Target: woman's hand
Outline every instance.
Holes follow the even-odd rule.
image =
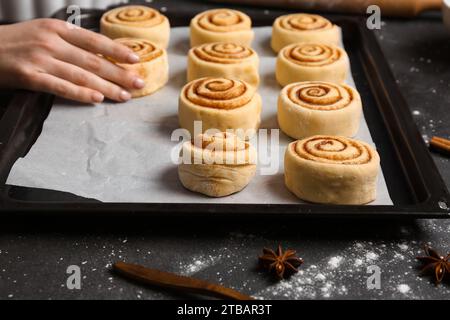
[[[22,23],[4,26],[0,26],[0,87],[19,88],[51,93],[69,99],[87,103],[98,103],[103,101],[105,97],[117,101],[123,102],[132,98],[127,90],[133,88],[139,89],[145,86],[144,81],[131,72],[125,70],[105,59],[101,58],[98,54],[110,57],[120,63],[137,63],[140,59],[130,49],[114,42],[106,37],[84,29],[79,28],[62,21],[51,19],[40,19]]]

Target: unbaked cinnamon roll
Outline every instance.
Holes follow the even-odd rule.
[[[251,19],[245,14],[239,11],[228,9],[215,9],[213,10],[209,10],[199,14],[192,19],[190,27],[191,33],[191,47],[195,47],[205,43],[222,42],[230,42],[239,44],[250,47],[254,37],[254,34],[251,28],[252,24]]]
[[[309,136],[321,134],[352,137],[356,135],[359,129],[362,112],[362,105],[360,96],[356,89],[344,84],[340,85],[326,82],[300,82],[288,85],[281,91],[278,101],[278,120],[281,130],[290,137],[297,139],[302,139]]]
[[[178,169],[180,180],[184,187],[192,191],[204,194],[211,197],[223,197],[240,191],[246,187],[255,174],[256,170],[256,160],[257,156],[256,149],[246,142],[231,133],[222,132],[211,135],[203,134],[198,136],[190,142],[187,142],[183,145],[181,155],[181,163]]]
[[[289,190],[302,200],[316,203],[357,205],[366,204],[376,199],[376,191],[377,181],[380,165],[380,159],[377,151],[367,144],[363,142],[344,137],[321,135],[294,142],[288,146],[285,156],[285,183]]]
[[[255,92],[255,88],[242,80],[235,79],[206,77],[192,81],[185,86],[181,93],[179,101],[179,119],[181,127],[190,131],[192,137],[209,130],[214,129],[222,132],[233,129],[238,136],[247,138],[253,135],[260,125],[261,117],[262,103],[260,95]],[[202,125],[195,130],[195,122]]]
[[[209,43],[191,49],[188,56],[188,64],[187,77],[189,82],[196,79],[206,77],[219,77],[240,79],[256,87],[259,83],[259,59],[257,53],[252,49],[245,46],[232,43]]]
[[[282,16],[276,19],[273,26],[271,46],[274,51],[278,53],[283,48],[288,45],[301,42],[325,43],[326,44],[339,45],[341,37],[340,29],[322,16],[310,14],[291,14],[289,15]]]
[[[170,24],[168,18],[151,8],[144,6],[124,6],[112,10],[105,13],[101,19],[100,25],[101,33],[112,39],[129,37],[127,38],[135,38],[146,39],[150,41],[160,48],[166,49],[168,46],[170,38]]]
[[[130,92],[133,98],[145,96],[153,93],[163,87],[168,82],[169,72],[168,58],[166,51],[157,47],[152,43],[147,40],[143,39],[120,38],[115,40],[115,41],[132,49],[134,53],[140,57],[140,62],[135,64],[131,64],[115,63],[125,69],[132,71],[139,75],[145,82],[145,87],[141,89],[131,89]]]
[[[342,83],[346,80],[350,67],[349,59],[345,50],[333,45],[306,43],[298,43],[283,48],[278,55],[276,67],[276,78],[279,84],[283,86],[291,83],[305,81],[325,81],[337,83]]]

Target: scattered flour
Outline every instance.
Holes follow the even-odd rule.
[[[221,255],[216,256],[210,255],[205,255],[203,256],[198,256],[193,258],[191,262],[186,264],[180,263],[180,273],[186,276],[189,276],[194,274],[204,269],[214,265],[220,260],[223,259]]]
[[[326,279],[326,277],[321,273],[320,273],[316,275],[315,279],[321,281],[325,281]]]
[[[412,289],[411,284],[407,285],[405,281],[413,283],[422,279],[416,272],[410,272],[414,265],[416,252],[410,250],[418,245],[417,241],[403,240],[397,243],[362,241],[358,241],[340,251],[338,255],[324,257],[314,264],[307,266],[308,261],[300,267],[300,271],[289,278],[252,294],[257,299],[339,299],[347,297],[351,293],[358,292],[365,289],[367,280],[370,273],[367,268],[372,265],[378,266],[382,272],[381,281],[381,289],[366,292],[374,298],[398,299],[400,295],[409,299],[418,299]],[[398,273],[399,268],[406,268],[402,273]],[[411,265],[405,266],[406,261],[411,261]],[[436,225],[430,223],[430,228]],[[404,233],[411,233],[407,229]]]
[[[316,265],[312,265],[307,268],[299,271],[288,279],[282,281],[259,292],[253,295],[258,299],[271,298],[286,299],[284,298],[297,299],[308,299],[323,298],[325,299],[337,296],[346,296],[348,292],[346,286],[336,284],[336,275],[339,273],[337,269],[320,272]]]
[[[372,262],[378,259],[379,257],[379,255],[371,251],[371,252],[366,253],[365,257],[368,262]]]
[[[395,259],[400,260],[404,260],[405,258],[405,256],[399,253],[395,253],[394,256]]]
[[[342,262],[343,260],[344,259],[340,256],[334,256],[336,257],[332,257],[328,262],[328,264],[329,268],[334,269],[338,268]]]
[[[354,266],[357,267],[361,266],[363,264],[363,260],[358,258],[356,260],[355,258]]]
[[[410,290],[410,287],[408,285],[404,284],[401,284],[397,286],[398,291],[403,294],[407,294]]]

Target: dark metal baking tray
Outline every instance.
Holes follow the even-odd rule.
[[[175,217],[186,217],[190,219],[214,217],[240,218],[291,217],[340,217],[445,218],[450,217],[450,196],[442,179],[414,122],[406,102],[402,96],[374,34],[365,27],[365,21],[359,18],[339,15],[326,17],[342,27],[345,45],[351,59],[353,76],[364,103],[364,111],[373,139],[376,144],[381,157],[381,164],[394,206],[346,206],[303,204],[294,205],[290,204],[148,204],[104,203],[62,192],[5,185],[6,180],[12,166],[19,157],[25,156],[40,134],[44,122],[52,106],[53,96],[28,92],[20,92],[15,95],[0,123],[0,214],[8,216],[27,215],[56,215],[61,216],[74,215],[105,216],[130,215],[149,216],[162,218]],[[255,26],[270,26],[276,17],[287,12],[277,10],[263,13],[253,9],[239,8],[251,16]],[[97,31],[102,10],[82,10],[82,26]],[[173,11],[167,14],[173,26],[187,26],[190,20],[197,12]],[[57,18],[66,19],[66,14],[64,9],[56,14]]]

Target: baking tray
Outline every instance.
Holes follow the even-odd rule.
[[[179,217],[196,218],[225,217],[229,218],[316,217],[433,218],[450,218],[450,196],[442,179],[414,122],[408,106],[401,94],[373,32],[366,28],[365,21],[359,18],[339,15],[326,16],[343,29],[344,43],[351,59],[353,76],[364,103],[364,112],[370,131],[381,157],[381,165],[394,206],[347,206],[304,204],[154,204],[102,203],[98,201],[56,191],[4,185],[13,165],[18,158],[25,156],[40,134],[44,122],[52,106],[53,100],[52,95],[27,92],[17,92],[0,122],[0,214],[4,216],[31,215],[55,215],[59,216],[76,215],[103,216],[138,215],[164,218]],[[238,8],[251,16],[255,26],[270,26],[276,17],[287,12],[279,10],[262,13],[253,9]],[[98,24],[103,11],[84,9],[82,13],[82,27],[98,31]],[[185,12],[177,10],[166,13],[173,27],[189,25],[190,19],[198,12]],[[66,20],[66,10],[60,10],[55,17]]]

